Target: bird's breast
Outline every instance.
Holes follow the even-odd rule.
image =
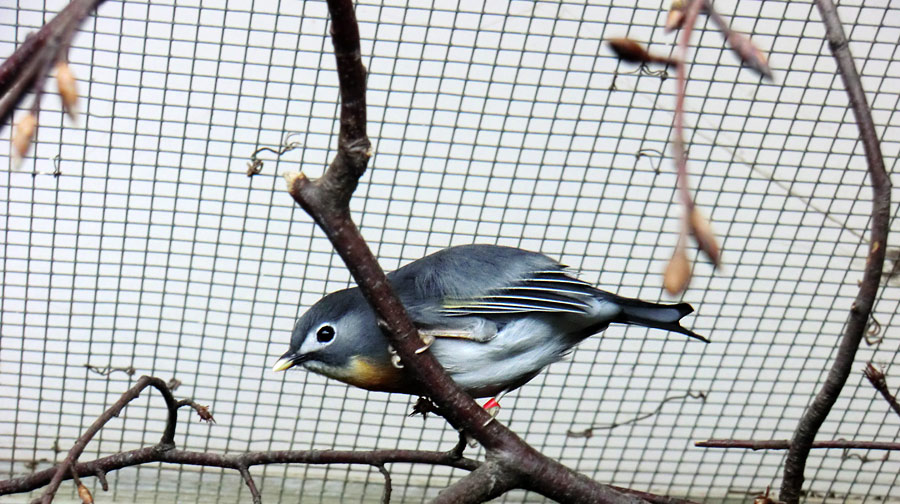
[[[410,381],[404,371],[392,365],[390,361],[382,361],[366,357],[355,356],[350,359],[348,364],[344,366],[334,366],[311,360],[303,365],[309,370],[354,386],[368,390],[387,392],[398,392],[410,394],[416,393],[409,385]]]

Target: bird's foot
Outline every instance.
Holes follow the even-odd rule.
[[[428,413],[433,413],[441,417],[440,409],[427,397],[421,396],[417,400],[408,416],[411,417],[421,414],[424,420],[426,418]]]
[[[416,350],[415,353],[420,354],[429,349],[435,340],[435,336],[429,332],[419,331],[419,336],[424,345]]]
[[[387,348],[390,356],[391,363],[394,367],[401,370],[404,366],[399,355],[395,349],[389,344]]]

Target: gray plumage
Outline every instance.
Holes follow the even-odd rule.
[[[495,395],[521,386],[548,365],[560,359],[582,340],[605,329],[611,323],[634,324],[676,332],[705,341],[702,337],[680,325],[680,319],[694,310],[687,304],[657,304],[623,297],[600,290],[571,276],[563,266],[544,255],[515,248],[487,245],[469,245],[448,248],[413,262],[387,276],[413,321],[422,333],[436,337],[430,349],[454,380],[475,398]],[[386,368],[391,358],[386,339],[377,327],[374,314],[356,287],[329,294],[312,307],[296,322],[291,341],[291,348],[275,366],[278,370],[300,363],[309,369],[363,388],[419,394],[423,392],[401,371]],[[374,367],[386,376],[383,381],[370,376]],[[324,343],[320,330],[327,326],[332,329],[323,331],[333,338]]]

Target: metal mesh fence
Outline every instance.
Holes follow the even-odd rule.
[[[21,171],[0,171],[0,274],[0,475],[12,477],[57,463],[84,429],[142,373],[181,381],[176,393],[210,405],[218,423],[209,427],[182,411],[176,441],[185,448],[216,451],[325,448],[450,448],[457,435],[441,418],[408,418],[411,397],[361,391],[304,371],[276,375],[269,367],[286,349],[294,319],[323,294],[350,285],[350,276],[326,239],[284,190],[280,172],[300,169],[317,176],[336,151],[338,93],[325,2],[108,2],[83,26],[68,56],[83,95],[78,123],[65,119],[57,96],[45,96],[35,149]],[[767,52],[777,79],[768,83],[743,67],[703,16],[693,39],[686,100],[691,184],[719,236],[725,265],[719,272],[699,261],[685,299],[698,310],[689,325],[713,341],[706,345],[635,327],[613,326],[504,400],[500,419],[544,453],[605,483],[700,499],[747,498],[780,481],[784,453],[696,449],[692,442],[708,438],[787,439],[829,367],[865,263],[871,194],[854,120],[812,2],[716,1],[717,8]],[[662,30],[668,3],[652,2],[358,2],[374,156],[352,203],[355,218],[386,271],[452,244],[495,243],[540,251],[579,270],[583,279],[621,295],[664,300],[660,275],[678,237],[681,216],[669,146],[674,104],[675,75],[649,72],[615,59],[602,40],[627,35],[666,55],[676,39]],[[889,173],[900,155],[900,5],[886,1],[849,1],[839,9],[869,99]],[[244,502],[249,497],[238,475],[217,470],[148,465],[111,474],[109,500],[147,502]],[[840,501],[898,499],[900,466],[895,453],[814,450],[807,468],[809,496]],[[366,467],[292,465],[253,469],[266,498],[280,502],[377,502],[383,477]],[[900,419],[857,372],[821,430],[820,439],[900,441]],[[156,443],[166,418],[157,395],[133,403],[91,443],[81,460]],[[885,281],[873,314],[879,329],[861,349],[856,361],[885,365],[889,385],[898,390],[897,283]],[[61,1],[0,3],[0,54],[6,54],[64,5]],[[462,474],[442,468],[396,464],[391,467],[397,502],[418,502]],[[287,138],[303,145],[279,158],[263,152],[262,174],[246,177],[247,161],[259,147],[277,148]],[[567,432],[614,424],[586,439]],[[505,501],[536,501],[534,495],[514,491]]]

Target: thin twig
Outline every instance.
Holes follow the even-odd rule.
[[[389,471],[385,468],[384,464],[377,464],[373,466],[376,467],[383,476],[385,480],[385,483],[382,498],[382,504],[389,504],[391,499],[392,489],[392,480]]]
[[[804,471],[809,452],[819,429],[831,410],[850,374],[855,356],[866,329],[878,291],[884,263],[890,214],[890,197],[891,183],[886,173],[874,124],[858,74],[835,6],[831,0],[815,0],[825,26],[827,39],[843,81],[859,130],[860,139],[864,147],[873,194],[870,244],[864,273],[857,296],[852,305],[835,360],[821,389],[798,423],[786,459],[779,499],[791,504],[799,502],[804,478]]]
[[[900,404],[895,396],[890,391],[888,387],[884,373],[869,362],[864,370],[864,374],[869,381],[873,386],[885,399],[894,411],[900,416]]]
[[[115,372],[121,372],[129,376],[136,374],[136,369],[132,366],[122,367],[102,366],[97,366],[87,363],[83,366],[89,371],[102,376],[109,376]]]
[[[773,79],[773,75],[764,55],[752,42],[748,37],[731,28],[728,23],[715,9],[712,1],[708,0],[703,0],[705,10],[708,15],[724,34],[733,51],[741,58],[742,62],[769,79]]]
[[[684,105],[686,93],[686,61],[689,42],[698,15],[703,4],[703,0],[693,0],[689,5],[686,11],[681,37],[678,45],[680,52],[680,57],[676,59],[676,98],[673,127],[673,147],[677,176],[676,184],[687,213],[693,210],[694,203],[687,184],[687,159],[684,144]]]
[[[240,465],[236,468],[245,482],[251,494],[252,498],[254,504],[262,504],[262,499],[259,491],[246,465]]]
[[[706,392],[702,391],[694,392],[689,391],[685,394],[667,397],[660,402],[654,410],[637,416],[622,422],[615,422],[611,424],[592,426],[582,431],[567,431],[567,436],[574,438],[591,438],[596,430],[610,430],[622,426],[638,422],[645,419],[653,416],[661,412],[665,404],[672,401],[687,399],[691,398],[700,400],[705,402],[706,398]]]
[[[737,448],[755,450],[788,450],[791,446],[791,440],[746,440],[724,439],[711,439],[709,440],[695,442],[695,446],[709,448]],[[900,450],[900,443],[891,442],[842,440],[814,441],[809,448],[816,449],[857,449],[880,450]]]

